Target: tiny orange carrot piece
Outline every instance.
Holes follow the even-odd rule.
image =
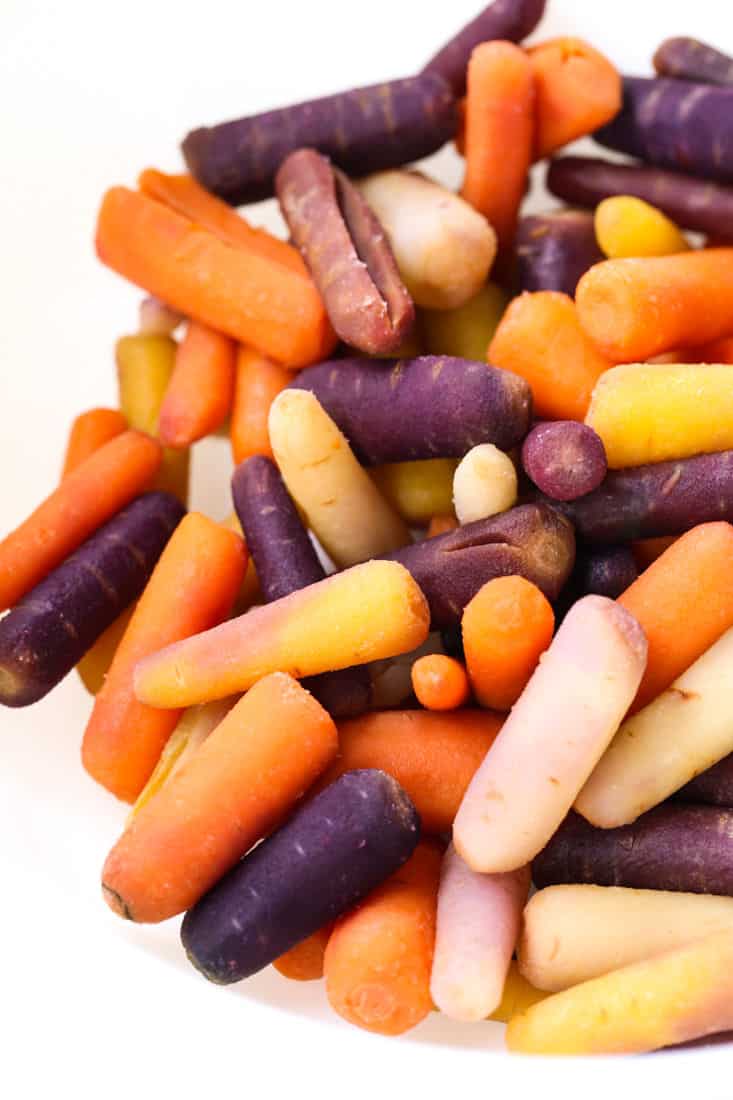
[[[329,924],[305,939],[274,961],[273,965],[283,976],[291,980],[302,981],[320,980],[324,973],[324,957],[329,938],[333,930],[333,924]]]
[[[219,624],[229,612],[243,580],[248,557],[242,538],[199,513],[189,513],[178,526],[165,548],[136,607],[128,627],[118,647],[103,686],[98,695],[84,735],[82,761],[89,774],[123,801],[133,802],[145,786],[181,712],[145,706],[136,699],[133,690],[133,670],[139,660],[165,646]]]
[[[510,42],[490,41],[477,46],[472,53],[468,68],[465,126],[465,145],[466,167],[462,196],[487,218],[497,235],[500,252],[505,258],[514,239],[520,203],[523,198],[533,150],[535,95],[532,66],[525,52]]]
[[[423,841],[417,847],[410,860],[359,906],[337,922],[326,949],[324,963],[327,995],[332,1008],[346,1020],[366,1030],[389,1036],[399,1035],[415,1026],[431,1012],[430,980],[435,938],[437,894],[442,854],[439,845]]]
[[[337,752],[337,735],[333,721],[321,705],[289,675],[275,672],[258,682],[232,709],[164,787],[140,809],[107,858],[102,875],[104,896],[114,912],[139,922],[158,922],[188,909],[229,870],[254,843],[269,833],[288,813]]]
[[[551,606],[541,591],[532,583],[520,576],[508,576],[494,579],[483,585],[464,610],[462,622],[463,640],[469,678],[477,699],[485,706],[500,710],[509,710],[519,697],[552,639],[554,628],[554,614]]]
[[[266,358],[251,348],[242,345],[237,352],[233,401],[230,428],[233,457],[236,465],[255,454],[273,457],[268,430],[268,419],[270,407],[276,396],[292,381],[293,373],[282,366]]]
[[[287,267],[254,251],[228,245],[211,232],[159,202],[123,187],[114,187],[105,194],[97,220],[96,249],[101,261],[124,277],[189,316],[254,347],[277,360],[301,367],[320,359],[334,340],[324,307],[315,285]]]
[[[536,94],[536,125],[534,157],[540,161],[561,147],[596,130],[614,117],[622,106],[621,76],[608,59],[583,40],[571,37],[561,37],[530,47],[527,51],[534,75]]]
[[[275,261],[308,279],[309,275],[306,265],[297,249],[263,229],[251,226],[237,211],[202,187],[194,178],[187,174],[171,175],[152,169],[145,169],[138,178],[139,189],[149,197],[160,202],[214,234],[227,244],[257,253],[264,257]]]
[[[217,430],[226,419],[231,409],[234,380],[236,345],[230,338],[196,321],[191,321],[176,352],[174,369],[163,400],[159,417],[158,434],[161,441],[166,447],[183,448]]]
[[[160,466],[162,454],[160,445],[147,435],[134,431],[125,431],[102,446],[73,470],[30,516],[0,542],[0,612],[16,604],[23,596],[69,556],[97,529],[149,486]]]
[[[426,538],[431,538],[457,529],[459,525],[455,515],[434,515],[431,520],[427,531]]]
[[[466,669],[460,661],[442,654],[430,654],[419,658],[413,663],[411,674],[414,693],[422,706],[429,710],[440,711],[451,711],[460,707],[468,700],[470,689]]]
[[[128,425],[124,415],[117,409],[99,407],[86,411],[75,418],[71,428],[67,445],[61,478],[62,480],[87,458],[105,444],[126,430]]]
[[[526,379],[532,389],[535,415],[549,419],[567,419],[584,420],[595,384],[602,373],[614,364],[603,357],[583,330],[573,300],[563,293],[550,291],[523,294],[512,301],[501,320],[488,350],[488,361],[493,365],[513,372]]]

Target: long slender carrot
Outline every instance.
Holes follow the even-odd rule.
[[[0,542],[0,612],[12,606],[79,547],[93,532],[150,485],[161,463],[161,446],[148,436],[136,431],[126,431],[108,442],[82,462],[31,514],[28,518]]]
[[[122,412],[116,409],[100,407],[91,409],[77,416],[73,422],[67,444],[61,478],[62,480],[87,458],[102,446],[126,430],[127,422]]]
[[[617,600],[638,619],[648,639],[648,657],[646,670],[634,703],[635,710],[644,706],[668,687],[728,630],[733,626],[733,526],[725,522],[711,522],[692,529],[680,536]]]
[[[217,430],[230,413],[233,393],[236,345],[230,338],[196,321],[191,321],[177,350],[174,369],[160,409],[158,432],[162,444],[176,448],[183,448]]]
[[[483,586],[465,608],[462,621],[463,640],[469,677],[476,697],[485,706],[501,710],[509,710],[520,696],[544,652],[551,642],[554,629],[554,616],[552,607],[539,589],[522,576],[497,577]]]
[[[161,710],[141,704],[133,694],[133,670],[140,659],[164,646],[216,625],[228,614],[242,582],[247,556],[243,540],[199,513],[191,513],[185,517],[169,541],[139,601],[99,694],[85,732],[82,750],[83,765],[94,778],[124,801],[134,801],[146,784],[180,715],[176,710]]]
[[[495,366],[511,371],[523,377],[531,385],[536,415],[550,419],[584,420],[594,386],[601,374],[613,365],[610,359],[604,358],[581,327],[574,302],[566,295],[552,290],[523,294],[512,301],[499,324],[488,351],[488,361]]]
[[[146,169],[138,177],[138,186],[145,195],[164,204],[219,237],[224,243],[250,251],[277,262],[309,279],[307,267],[297,249],[263,229],[252,226],[229,205],[206,190],[192,176],[185,174],[171,175],[152,169]]]
[[[490,41],[475,47],[468,66],[465,135],[466,172],[461,195],[487,218],[497,234],[500,253],[505,257],[513,242],[520,204],[523,197],[533,149],[535,93],[532,66],[525,52],[509,42]]]
[[[258,682],[233,708],[166,786],[140,810],[107,858],[102,875],[105,898],[113,911],[134,921],[157,922],[190,908],[258,840],[265,836],[289,811],[334,756],[337,748],[336,729],[328,714],[306,690],[286,674],[275,673]]]
[[[237,352],[233,401],[230,426],[231,442],[235,465],[254,455],[273,456],[269,438],[268,425],[269,410],[276,396],[292,381],[293,373],[282,366],[273,362],[249,347],[240,346]]]
[[[333,340],[325,310],[314,284],[275,261],[239,247],[234,248],[198,224],[140,193],[117,186],[106,193],[98,216],[96,242],[98,257],[109,267],[186,314],[281,361],[300,367],[321,358]]]
[[[470,692],[469,682],[465,667],[459,660],[442,654],[429,654],[419,658],[412,666],[411,674],[413,689],[418,700],[425,709],[439,711],[452,711],[462,706],[468,699]]]
[[[434,947],[437,897],[442,852],[437,844],[421,842],[408,862],[352,912],[337,922],[326,949],[324,963],[327,995],[332,1008],[346,1020],[366,1030],[385,1035],[400,1035],[417,1024],[431,1012],[430,979]]]
[[[333,924],[328,924],[299,943],[278,958],[272,965],[285,977],[292,980],[301,981],[317,980],[323,977],[324,971],[324,960],[326,948],[333,929]]]

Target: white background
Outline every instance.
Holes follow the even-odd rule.
[[[100,194],[113,183],[132,184],[142,167],[180,170],[178,143],[188,129],[284,103],[412,72],[480,6],[480,0],[373,0],[369,2],[215,0],[187,3],[0,0],[0,535],[19,521],[50,489],[57,478],[70,418],[85,407],[115,402],[112,342],[135,325],[138,294],[96,263],[91,246]],[[381,1094],[436,1097],[457,1089],[527,1096],[530,1086],[551,1094],[591,1090],[596,1097],[663,1086],[668,1096],[682,1096],[699,1082],[710,1099],[731,1095],[723,1069],[732,1056],[722,1051],[587,1064],[516,1059],[486,1051],[502,1049],[497,1026],[459,1027],[434,1017],[404,1040],[383,1040],[351,1029],[328,1013],[321,987],[289,984],[272,972],[227,991],[210,986],[184,964],[174,925],[141,929],[115,919],[99,900],[98,871],[123,822],[124,809],[85,777],[77,755],[89,701],[73,675],[42,704],[0,717],[0,1004],[7,1012],[0,1031],[0,1095],[153,1096],[236,1095],[348,1097]],[[733,27],[726,0],[553,0],[538,37],[570,32],[586,37],[629,71],[647,72],[652,49],[669,33],[697,33],[733,50]],[[224,443],[197,456],[194,504],[218,516],[225,512],[229,459]],[[443,156],[437,169],[448,182],[459,183],[458,162]]]

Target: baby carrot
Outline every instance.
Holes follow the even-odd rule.
[[[275,398],[293,379],[292,372],[245,346],[240,346],[237,352],[235,369],[234,394],[230,425],[231,441],[235,465],[254,455],[273,457],[269,438],[268,425],[269,410]]]
[[[534,149],[535,160],[542,160],[561,147],[592,132],[612,119],[621,108],[622,92],[620,75],[607,58],[581,39],[569,37],[561,37],[530,47],[528,53],[535,82],[536,98],[536,129]]]
[[[312,696],[286,674],[276,673],[262,680],[238,702],[166,786],[138,812],[106,860],[102,876],[104,896],[113,911],[134,921],[160,922],[189,908],[223,876],[255,842],[265,836],[289,811],[333,757],[337,747],[336,730],[328,714]]]
[[[469,679],[475,695],[482,705],[500,710],[509,710],[520,696],[544,652],[551,642],[554,630],[554,613],[545,596],[534,584],[519,576],[497,577],[483,585],[464,610],[462,622],[463,641]]]
[[[730,277],[733,248],[714,248],[658,257],[607,260],[594,266],[580,280],[575,294],[580,322],[601,353],[617,363],[641,361],[679,346],[704,344],[733,334],[733,282]]]
[[[77,416],[72,425],[67,445],[62,472],[62,480],[88,457],[110,440],[126,430],[127,422],[123,414],[118,409],[102,408],[94,408]]]
[[[219,623],[228,614],[243,579],[247,555],[242,539],[199,513],[191,513],[184,518],[172,536],[158,562],[118,648],[102,689],[98,695],[83,738],[82,757],[85,768],[95,779],[123,800],[134,801],[146,784],[179,717],[178,710],[158,710],[140,703],[133,694],[133,672],[138,660],[164,646]]]
[[[158,433],[162,443],[169,447],[184,448],[218,429],[230,412],[234,382],[235,344],[230,338],[196,321],[191,321],[176,352],[174,368],[160,410]]]
[[[430,978],[434,946],[437,893],[442,853],[436,844],[421,842],[408,862],[352,912],[337,922],[326,949],[324,963],[327,995],[332,1008],[346,1020],[369,1031],[392,1036],[401,1034],[418,1024],[431,1011]]]
[[[489,363],[522,376],[532,387],[535,415],[552,419],[584,420],[594,386],[600,375],[614,364],[608,359],[604,358],[583,330],[573,300],[564,294],[552,290],[533,293],[525,293],[512,301],[501,320],[488,351]]]
[[[448,713],[413,710],[392,710],[372,713],[339,724],[339,756],[322,780],[324,785],[345,772],[365,768],[378,768],[395,778],[407,793],[419,813],[424,831],[433,835],[449,831],[465,791],[501,728],[502,717],[486,711],[467,709]]]
[[[514,239],[519,207],[524,194],[528,170],[532,159],[535,96],[532,65],[524,51],[509,42],[490,41],[477,46],[472,53],[468,68],[465,132],[466,173],[461,195],[487,218],[497,235],[500,253],[505,256]]]
[[[100,691],[117,649],[130,621],[134,608],[134,604],[121,614],[100,636],[95,643],[78,663],[76,667],[77,672],[85,687],[90,694],[95,695]]]
[[[700,525],[682,535],[619,597],[618,602],[635,616],[647,636],[648,646],[647,666],[634,703],[635,710],[645,706],[667,688],[729,629],[733,626],[733,526],[723,521]]]
[[[464,665],[458,660],[442,654],[431,654],[419,658],[413,663],[411,672],[413,689],[418,700],[427,710],[450,711],[461,707],[468,699],[470,692],[468,679]]]
[[[77,466],[30,516],[0,542],[0,612],[12,606],[79,547],[92,533],[150,485],[160,465],[162,450],[156,441],[137,431],[126,431],[111,440]]]
[[[328,924],[290,949],[278,958],[272,965],[286,978],[298,981],[308,981],[322,979],[324,972],[324,958],[327,945],[333,929],[333,924]]]
[[[116,186],[107,192],[99,213],[96,238],[97,254],[102,261],[127,279],[192,317],[277,359],[300,367],[323,357],[330,328],[323,305],[314,284],[279,263],[250,250],[231,246],[198,224],[140,193]]]
[[[457,520],[454,515],[446,514],[441,514],[432,516],[426,535],[426,540],[457,529],[459,525]]]

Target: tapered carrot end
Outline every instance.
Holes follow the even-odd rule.
[[[134,918],[124,899],[103,881],[102,884],[102,894],[105,901],[111,910],[117,915],[125,919],[133,921]]]

